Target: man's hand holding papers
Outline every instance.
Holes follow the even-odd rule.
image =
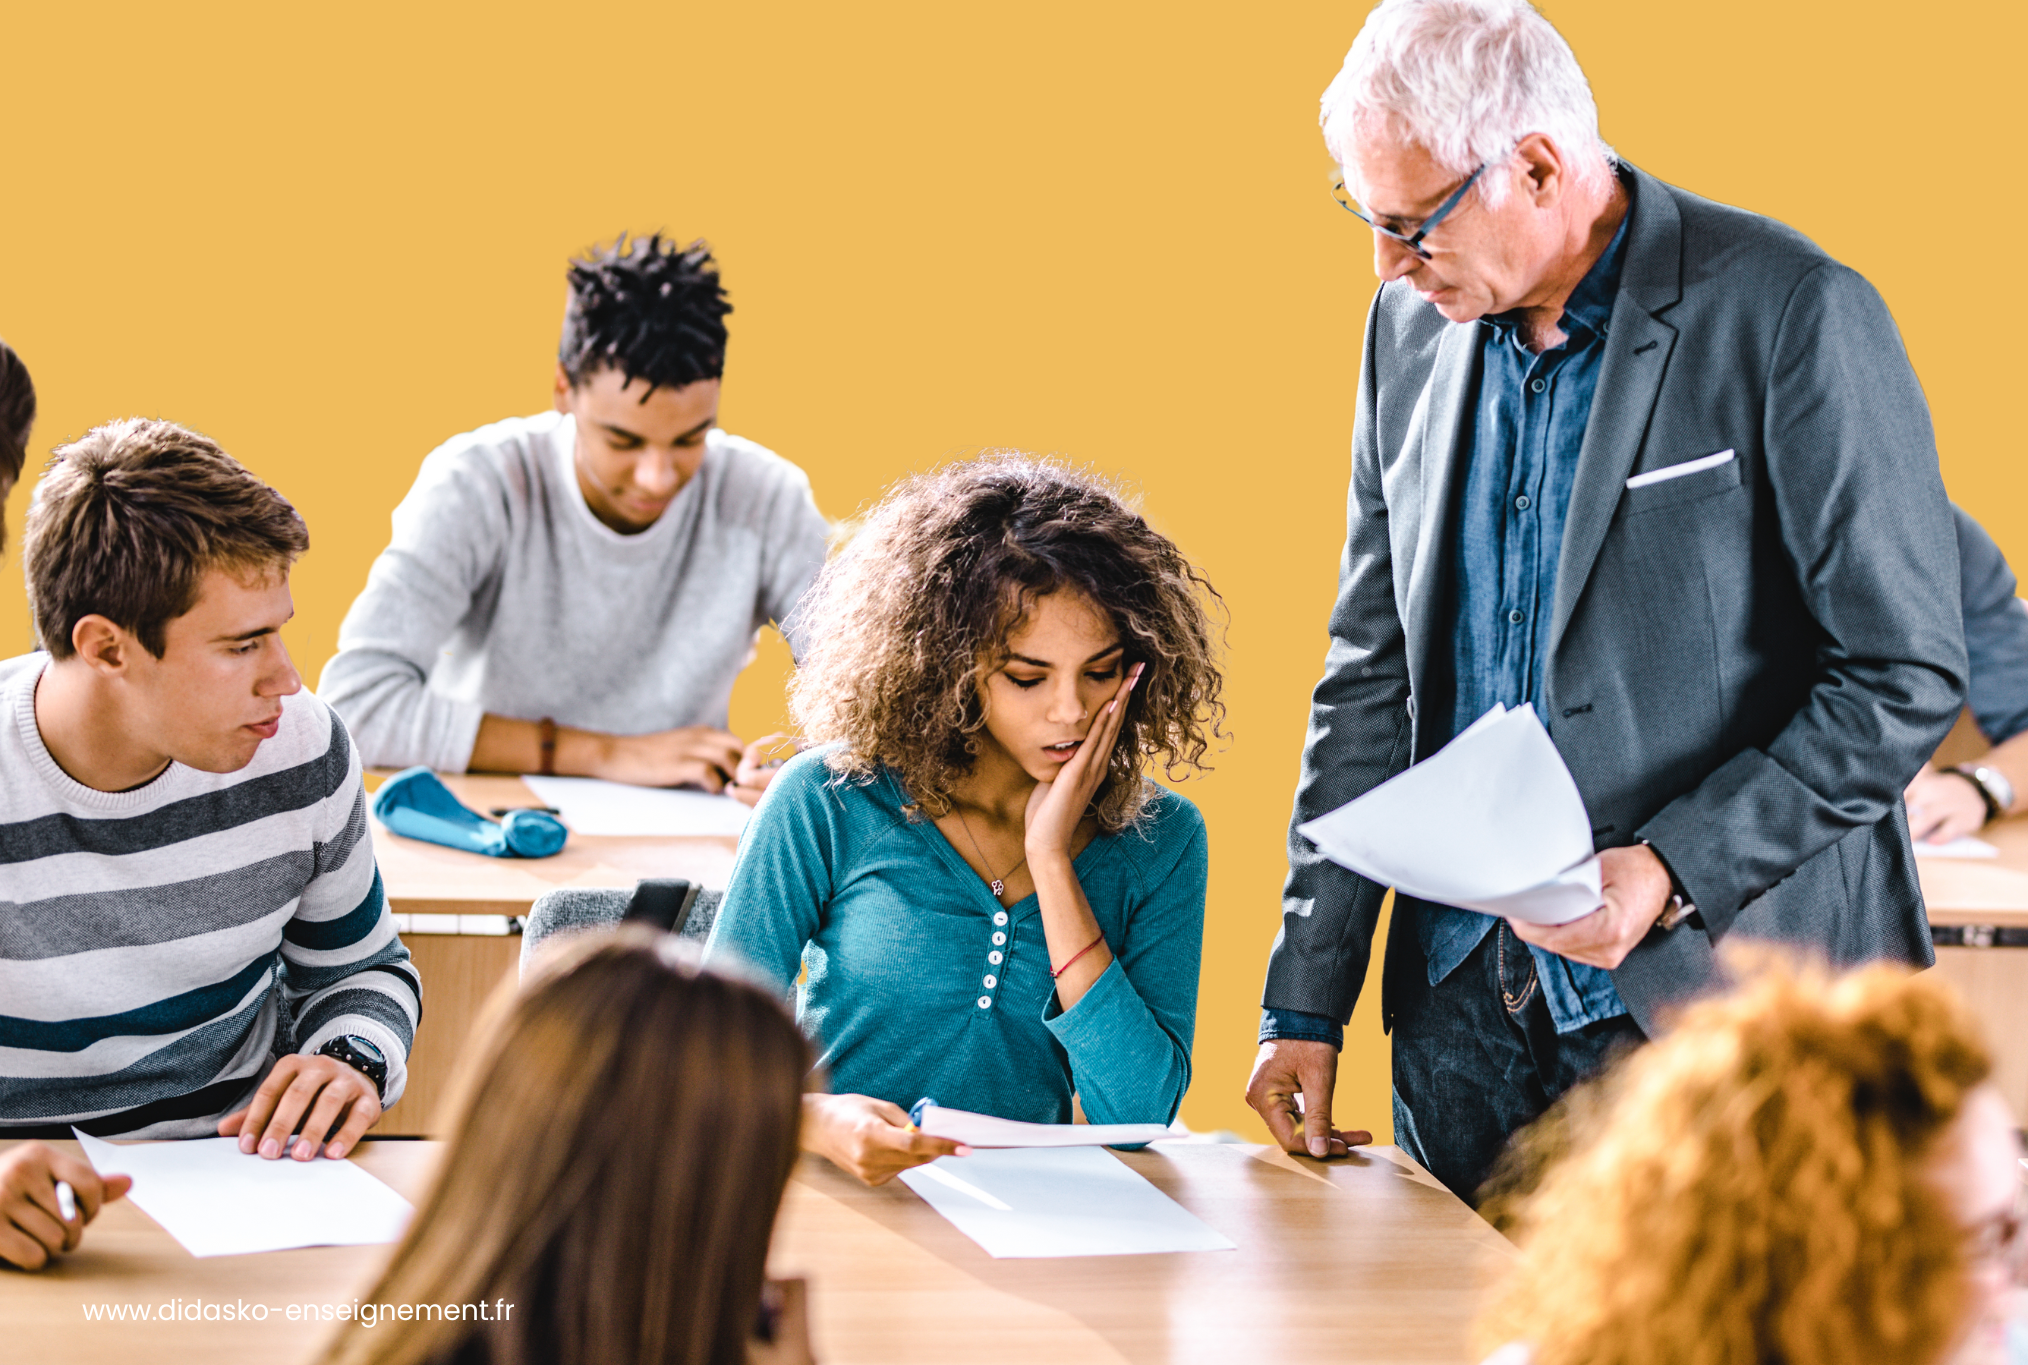
[[[1583,800],[1563,760],[1530,706],[1508,710],[1497,706],[1435,754],[1299,830],[1329,858],[1365,877],[1419,899],[1543,925],[1563,924],[1591,914],[1603,904],[1600,869]]]
[[[1563,925],[1544,926],[1517,919],[1510,921],[1517,938],[1569,959],[1609,970],[1618,967],[1658,920],[1671,896],[1670,871],[1648,845],[1638,844],[1604,850],[1599,855],[1603,904],[1591,914]]]
[[[1672,892],[1668,869],[1645,844],[1594,852],[1589,816],[1574,781],[1532,707],[1494,708],[1436,754],[1301,829],[1326,856],[1360,874],[1420,899],[1506,917],[1523,940],[1576,961],[1608,969],[1616,968],[1658,919]]]

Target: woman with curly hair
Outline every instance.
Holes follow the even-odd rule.
[[[1936,977],[1879,964],[1837,978],[1772,961],[1749,973],[1742,991],[1688,1008],[1664,1040],[1632,1056],[1541,1133],[1521,1144],[1567,1150],[1518,1206],[1516,1229],[1524,1254],[1479,1326],[1484,1342],[1510,1342],[1487,1365],[1831,1365],[1862,1361],[1928,1365],[1959,1349],[1975,1360],[1995,1357],[2021,1246],[2019,1146],[1974,1019]]]
[[[797,611],[807,649],[791,691],[791,714],[813,747],[782,768],[745,833],[708,952],[739,955],[788,988],[803,970],[799,1013],[837,1093],[806,1097],[803,1143],[874,1185],[958,1147],[912,1131],[904,1108],[923,1095],[950,1106],[1028,1121],[1069,1122],[1074,1095],[1093,1122],[1170,1122],[1189,1082],[1206,879],[1206,834],[1195,806],[1144,775],[1158,755],[1173,776],[1198,767],[1222,715],[1204,578],[1109,487],[1050,462],[998,455],[948,466],[898,484],[825,568]]]

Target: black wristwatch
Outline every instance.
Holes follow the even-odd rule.
[[[330,1039],[317,1050],[317,1055],[328,1056],[362,1073],[374,1083],[378,1097],[384,1102],[388,1070],[386,1058],[379,1048],[372,1043],[355,1035],[342,1035]]]

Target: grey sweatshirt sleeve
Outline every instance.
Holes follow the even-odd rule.
[[[337,653],[325,667],[316,691],[343,718],[368,766],[399,767],[421,764],[440,771],[463,772],[468,766],[484,708],[431,691],[426,682],[440,652],[497,571],[509,534],[508,494],[499,471],[465,445],[455,444],[434,451],[424,462],[413,487],[393,513],[391,541],[372,566],[366,586],[340,625]]]
[[[2028,606],[2017,595],[2017,582],[1998,546],[1974,519],[1954,504],[1965,634],[1970,669],[1968,701],[1980,730],[1991,743],[1999,744],[2028,729]]]
[[[766,517],[765,552],[762,575],[761,619],[756,622],[757,627],[771,621],[779,624],[798,662],[804,653],[804,635],[793,611],[822,566],[827,553],[829,527],[816,505],[807,476],[792,466],[794,477],[782,480],[772,500]]]

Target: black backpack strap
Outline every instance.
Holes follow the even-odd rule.
[[[698,887],[685,879],[675,878],[649,878],[639,881],[623,917],[627,921],[639,921],[649,923],[669,933],[681,933],[698,894]]]

